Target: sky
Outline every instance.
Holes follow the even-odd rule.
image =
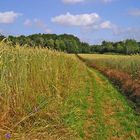
[[[140,0],[0,0],[0,33],[7,35],[16,35],[14,36],[23,35],[28,35],[36,33],[49,33],[62,34],[66,33],[68,34],[72,34],[78,37],[83,41],[92,44],[100,44],[103,40],[112,41],[118,41],[130,38],[140,41]]]

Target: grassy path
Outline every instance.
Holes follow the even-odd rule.
[[[110,81],[97,71],[93,69],[89,68],[87,68],[88,74],[88,78],[86,86],[86,90],[80,95],[79,93],[79,98],[76,97],[75,100],[83,100],[80,102],[85,103],[85,107],[83,108],[79,108],[85,112],[78,116],[79,120],[77,121],[78,123],[76,124],[74,120],[68,125],[73,126],[75,123],[75,127],[74,129],[78,132],[80,137],[79,139],[90,140],[140,140],[140,117],[136,115],[135,114],[133,110],[128,103],[124,96],[112,85]],[[80,107],[83,104],[79,104]],[[71,115],[68,117],[71,118]],[[82,125],[76,125],[80,124]],[[76,115],[75,118],[77,117]]]
[[[93,95],[94,105],[95,111],[93,115],[93,119],[95,119],[96,123],[96,130],[95,137],[94,135],[95,140],[125,140],[123,139],[130,140],[139,140],[140,138],[140,120],[139,116],[136,116],[133,111],[129,106],[126,100],[112,85],[106,78],[96,71],[94,70],[89,69],[90,76],[93,84],[93,88],[94,90]]]

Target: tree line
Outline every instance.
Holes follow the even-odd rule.
[[[69,53],[102,53],[100,54],[106,53],[110,53],[129,54],[133,54],[140,53],[140,43],[133,39],[128,39],[123,41],[117,42],[113,42],[103,41],[101,45],[89,45],[88,43],[80,41],[81,40],[73,35],[64,34],[60,35],[52,34],[35,34],[27,36],[22,35],[17,37],[13,36],[9,36],[4,40],[12,43],[12,45],[14,45],[18,44],[22,46],[25,45],[32,47],[39,46],[45,48],[49,48],[54,49],[59,51],[63,51]],[[6,37],[0,34],[0,40],[2,40]]]
[[[127,40],[116,42],[111,42],[103,41],[101,45],[93,45],[92,49],[93,48],[94,48],[94,52],[101,53],[112,53],[127,54],[135,54],[140,53],[140,42],[135,41],[137,40],[131,39],[127,39]]]

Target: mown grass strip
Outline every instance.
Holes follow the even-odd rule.
[[[100,86],[100,89],[101,87],[104,94],[102,97],[104,100],[103,106],[108,105],[108,107],[105,107],[104,109],[105,114],[107,111],[107,118],[109,121],[113,119],[114,120],[113,123],[106,124],[110,127],[110,132],[113,137],[111,138],[126,139],[132,139],[138,140],[140,137],[140,117],[136,115],[135,115],[134,111],[130,106],[125,97],[121,95],[121,93],[117,91],[117,89],[113,86],[109,80],[99,73],[100,72],[95,71],[95,72],[102,82]],[[110,108],[110,112],[108,112],[108,108]],[[112,126],[114,125],[115,127]],[[105,85],[107,86],[104,86]]]
[[[93,74],[93,71],[89,69],[89,74],[92,79],[92,82],[93,86],[92,84],[94,91],[93,98],[94,102],[94,106],[95,112],[93,115],[93,119],[95,119],[96,123],[96,131],[94,135],[95,135],[95,140],[97,139],[98,140],[105,140],[107,137],[107,132],[106,127],[104,121],[104,117],[103,110],[101,106],[102,98],[102,91],[98,85],[97,79],[96,78]]]
[[[106,77],[101,74],[96,70],[92,69],[90,69],[90,76],[93,81],[94,91],[94,105],[95,109],[94,118],[96,121],[96,130],[95,134],[99,134],[97,135],[95,135],[95,140],[98,139],[106,139],[108,140],[117,139],[121,140],[126,139],[134,140],[132,139],[139,140],[140,136],[140,132],[139,125],[140,120],[139,116],[135,115],[134,110],[132,109],[127,101],[127,100],[112,84]],[[103,128],[103,131],[99,131],[102,130]]]

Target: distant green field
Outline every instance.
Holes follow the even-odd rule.
[[[135,78],[140,79],[140,55],[134,55],[130,56],[126,55],[110,55],[94,54],[83,54],[79,55],[81,56],[87,60],[99,66],[104,67],[111,68],[121,71],[125,72],[129,74],[135,79]]]

